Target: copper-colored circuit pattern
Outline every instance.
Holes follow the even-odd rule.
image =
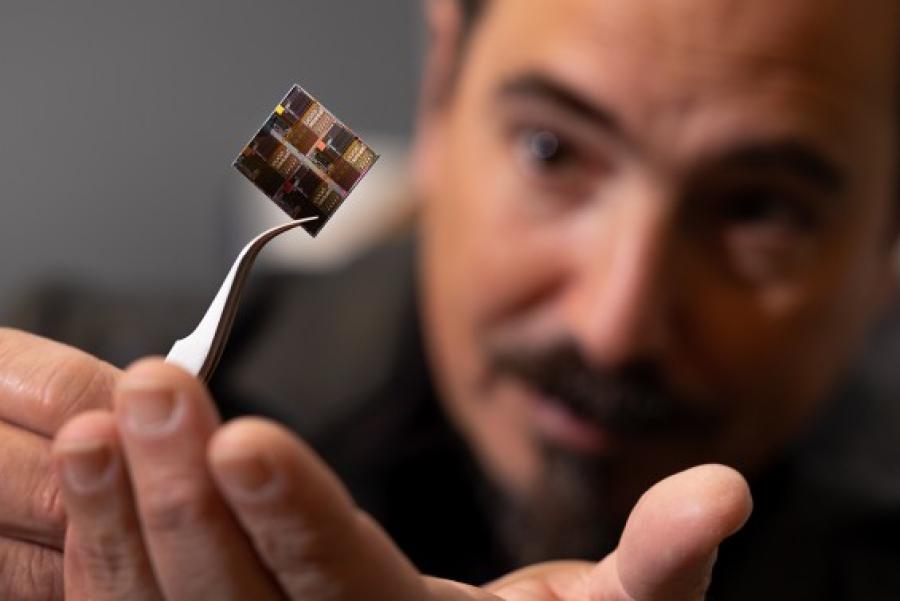
[[[294,220],[315,215],[318,219],[302,226],[313,236],[317,234],[378,159],[378,155],[346,126],[296,83],[277,106],[258,132],[235,160],[233,165]]]

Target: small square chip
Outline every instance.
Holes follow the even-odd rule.
[[[320,218],[302,225],[313,237],[317,234],[376,161],[379,156],[346,126],[301,87],[295,84],[276,107],[259,131],[234,161],[234,166],[293,219],[315,216]]]

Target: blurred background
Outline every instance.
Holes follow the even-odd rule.
[[[0,172],[0,316],[4,316],[37,286],[50,281],[75,282],[86,288],[124,291],[139,295],[142,291],[191,290],[210,299],[239,248],[262,228],[286,218],[231,167],[232,160],[293,82],[299,82],[382,154],[381,160],[312,246],[304,233],[294,232],[263,253],[263,263],[315,267],[340,262],[404,210],[406,150],[413,119],[422,38],[419,1],[210,0],[135,2],[122,1],[4,0],[0,5]]]
[[[424,43],[419,0],[255,0],[129,1],[113,0],[1,0],[0,13],[0,325],[22,326],[91,348],[91,336],[98,331],[115,332],[115,341],[92,341],[123,359],[166,350],[174,335],[185,335],[196,323],[240,248],[258,232],[286,217],[230,166],[233,159],[294,81],[303,85],[383,156],[315,242],[297,230],[276,241],[261,255],[259,268],[306,269],[338,265],[410,211],[406,156],[414,117],[418,74]],[[894,309],[879,330],[866,363],[882,375],[895,373],[894,359],[900,351],[900,309]],[[900,381],[891,377],[891,389],[900,394]],[[158,332],[158,339],[146,344],[147,332]]]

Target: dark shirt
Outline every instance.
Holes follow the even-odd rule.
[[[491,491],[464,444],[448,424],[433,390],[420,338],[412,244],[404,242],[380,248],[335,276],[270,278],[247,311],[252,320],[242,326],[213,385],[227,413],[262,412],[284,422],[310,439],[345,481],[362,507],[371,512],[424,572],[478,584],[515,568],[491,527],[491,505],[482,498]],[[756,511],[745,529],[722,547],[711,599],[813,599],[900,599],[900,544],[893,537],[900,532],[900,440],[896,407],[876,400],[858,380],[829,404],[807,434],[774,466],[751,482]]]
[[[337,471],[361,507],[372,514],[424,573],[479,584],[517,568],[492,526],[492,490],[464,443],[447,421],[432,385],[419,329],[411,240],[388,243],[338,272],[304,276],[271,274],[258,277],[246,298],[228,348],[211,386],[226,418],[250,413],[269,416],[291,427],[312,444]],[[900,428],[895,371],[887,357],[900,357],[900,337],[895,334],[872,341],[865,365],[781,460],[751,482],[756,509],[748,525],[721,548],[710,596],[711,600],[872,601],[900,599]],[[52,327],[32,319],[31,328],[115,360],[128,345],[118,333],[87,335],[78,317],[96,313],[96,299],[90,311],[63,310],[58,291],[52,295],[54,310],[43,310]],[[160,328],[161,316],[142,318],[152,325],[153,344],[166,345],[189,330],[189,324],[203,312],[195,300],[167,312],[180,330]],[[134,325],[124,328],[128,341],[137,339]],[[888,320],[886,330],[900,333],[900,326]]]

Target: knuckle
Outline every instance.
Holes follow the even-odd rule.
[[[340,579],[335,577],[337,563],[333,548],[322,533],[315,528],[305,526],[299,523],[286,524],[274,522],[254,529],[252,536],[255,548],[269,571],[277,576],[292,599],[315,599],[319,601],[334,601],[345,598],[345,583]]]
[[[365,512],[354,510],[353,520],[346,522],[336,530],[335,525],[327,520],[315,520],[311,522],[296,513],[274,516],[259,516],[247,526],[255,547],[269,568],[275,573],[291,573],[296,571],[299,565],[308,568],[312,574],[327,571],[345,560],[348,555],[347,545],[354,545],[360,528],[369,520],[374,524],[374,520]]]
[[[348,598],[345,584],[321,571],[314,568],[302,567],[291,572],[280,575],[281,582],[290,595],[291,599],[306,599],[320,601],[337,601]]]
[[[313,528],[308,528],[295,523],[290,525],[270,523],[266,525],[255,528],[253,533],[254,543],[259,553],[264,559],[267,565],[275,572],[287,571],[300,564],[317,564],[326,561],[325,545]]]
[[[30,442],[18,431],[4,429],[0,433],[0,520],[0,531],[7,534],[16,533],[18,538],[43,543],[52,547],[61,547],[66,521],[66,514],[61,497],[58,479],[52,467],[48,444],[43,441]]]
[[[0,539],[0,598],[21,601],[62,601],[63,597],[62,554],[42,546],[26,544],[8,540]]]
[[[78,548],[78,553],[81,566],[88,578],[92,590],[103,593],[104,598],[125,598],[135,592],[131,589],[140,582],[136,576],[142,567],[143,548],[128,541],[123,541],[123,537],[131,534],[107,531],[102,533],[93,532],[88,540],[84,540]]]
[[[41,418],[41,422],[58,427],[67,415],[87,404],[87,408],[108,405],[117,370],[108,364],[74,348],[20,331],[0,328],[0,369],[3,373],[2,388],[11,395],[22,400],[28,408],[36,414],[30,418]]]
[[[47,469],[35,470],[31,487],[29,498],[33,500],[32,509],[36,514],[34,518],[46,525],[49,530],[61,533],[66,525],[66,514],[61,494],[61,488],[56,474],[48,466]]]
[[[178,534],[186,529],[209,523],[218,517],[217,512],[219,507],[210,491],[198,483],[188,482],[172,482],[166,481],[160,486],[141,492],[139,504],[142,523],[147,530],[157,534]]]
[[[40,396],[41,401],[49,412],[62,416],[71,416],[91,408],[106,408],[110,406],[114,381],[112,374],[104,363],[89,355],[74,350],[60,360],[53,373],[47,380]]]

